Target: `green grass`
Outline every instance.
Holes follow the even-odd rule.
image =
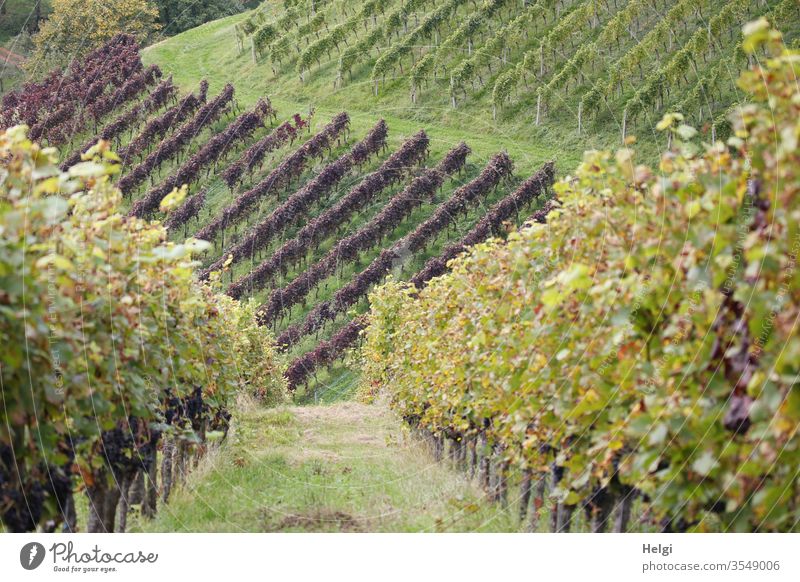
[[[33,20],[33,2],[29,0],[0,0],[0,5],[5,11],[0,17],[0,46],[17,54],[26,56],[30,49],[30,36],[17,37],[22,31],[30,28]],[[5,64],[5,57],[0,57],[0,96],[18,87],[25,79],[25,72],[11,64]],[[42,8],[42,16],[50,10],[45,2]],[[18,40],[24,38],[23,43]]]
[[[133,531],[217,532],[368,531],[372,532],[469,531],[518,531],[525,528],[518,521],[516,505],[512,502],[507,509],[487,501],[476,485],[443,463],[436,463],[424,445],[405,432],[399,420],[384,408],[348,402],[335,405],[268,410],[247,403],[236,413],[234,429],[227,442],[203,460],[166,506],[161,504],[156,520],[146,523],[133,516]]]
[[[183,483],[175,484],[169,502],[164,504],[159,496],[157,516],[151,520],[143,518],[135,505],[129,514],[127,532],[549,532],[552,501],[548,496],[549,486],[537,519],[532,521],[532,506],[524,520],[520,519],[519,475],[510,474],[507,505],[491,501],[465,471],[456,469],[451,460],[437,461],[426,443],[417,437],[382,403],[371,405],[349,402],[299,407],[267,409],[244,397],[235,406],[232,427],[227,439],[215,446],[191,469]],[[79,531],[86,527],[88,512],[87,495],[75,492]],[[652,530],[637,500],[629,527],[635,531]],[[583,511],[574,511],[571,532],[590,531]],[[349,372],[335,367],[331,377]],[[325,402],[326,394],[319,394],[319,402]]]

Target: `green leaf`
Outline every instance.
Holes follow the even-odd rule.
[[[560,274],[559,278],[563,286],[569,291],[588,288],[591,284],[591,278],[587,275],[590,271],[589,267],[580,263],[575,263],[567,271]]]
[[[547,307],[554,307],[558,305],[562,302],[564,298],[564,294],[559,290],[555,288],[551,288],[544,291],[541,296],[541,300],[543,304]]]
[[[688,141],[692,139],[697,135],[697,131],[694,127],[684,124],[678,126],[676,130],[677,135],[684,141]]]
[[[159,207],[162,212],[168,213],[178,208],[186,198],[188,191],[187,186],[185,185],[180,188],[175,188],[161,200]]]
[[[666,424],[660,423],[653,427],[648,436],[648,443],[651,445],[660,445],[665,441],[668,434],[668,430]]]
[[[692,464],[693,470],[703,476],[708,476],[713,469],[718,465],[718,463],[714,455],[709,451],[704,451]]]
[[[70,177],[88,178],[92,177],[97,178],[107,174],[107,170],[105,165],[91,161],[79,163],[69,168],[68,173]]]

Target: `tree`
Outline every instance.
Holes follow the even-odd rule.
[[[155,0],[159,13],[159,18],[163,28],[163,32],[168,35],[173,35],[198,26],[210,21],[241,12],[260,3],[256,0],[252,0],[245,2],[231,2],[227,0],[207,0],[200,2],[193,0]]]
[[[119,33],[133,34],[140,42],[144,42],[160,29],[158,8],[148,0],[117,0],[113,3],[102,0],[52,0],[53,10],[48,19],[41,24],[40,30],[33,38],[35,49],[34,53],[28,64],[28,70],[35,74],[42,74],[54,67],[62,67],[75,58],[80,58],[93,49],[101,45]]]

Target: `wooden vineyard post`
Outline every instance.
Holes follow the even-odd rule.
[[[540,48],[540,69],[539,76],[542,77],[544,76],[544,64],[543,49],[543,45],[541,45]]]
[[[537,126],[540,125],[541,102],[541,94],[540,92],[537,96],[536,117],[536,121],[535,123]]]
[[[480,486],[484,491],[489,492],[489,487],[491,479],[491,471],[489,454],[488,450],[488,444],[486,435],[483,431],[479,434],[478,441],[478,447],[480,451],[480,457],[478,473]]]
[[[175,450],[175,444],[174,439],[170,438],[164,440],[162,451],[161,480],[162,484],[162,502],[167,504],[171,490],[173,481],[173,462]]]
[[[530,501],[532,486],[532,471],[529,469],[523,470],[522,481],[520,485],[519,510],[519,519],[521,523],[524,522],[528,514],[528,508]]]
[[[623,110],[622,131],[622,140],[624,144],[624,142],[626,137],[627,123],[627,108]]]
[[[143,487],[141,507],[142,515],[146,517],[155,517],[157,509],[158,488],[157,477],[158,469],[156,456],[154,456],[147,463],[144,468],[145,474],[143,483]]]
[[[545,474],[539,473],[537,475],[537,482],[533,496],[531,513],[528,525],[529,530],[533,532],[537,532],[539,527],[540,509],[544,506],[545,492],[547,484],[547,479]]]
[[[627,531],[628,522],[629,522],[633,497],[633,492],[627,492],[617,507],[617,514],[614,523],[614,533],[623,533]]]

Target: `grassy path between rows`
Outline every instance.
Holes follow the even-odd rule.
[[[477,485],[433,458],[425,445],[409,435],[398,418],[381,406],[368,406],[352,402],[342,402],[331,405],[267,410],[254,405],[243,405],[228,440],[202,460],[167,505],[161,505],[156,520],[133,527],[148,531],[189,532],[361,532],[519,531],[514,504],[508,510],[485,500]]]

